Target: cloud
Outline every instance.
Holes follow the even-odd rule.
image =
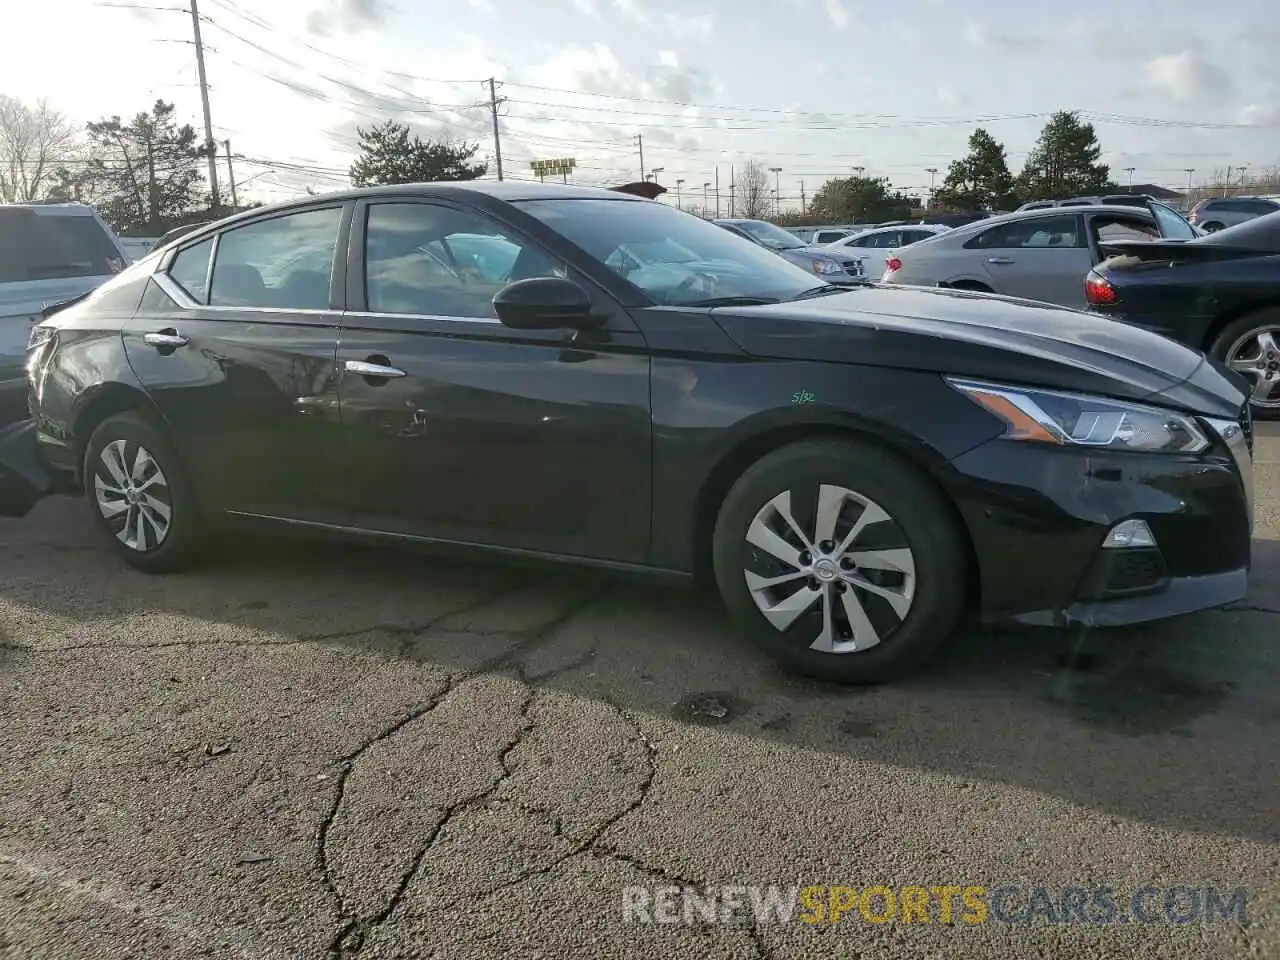
[[[1269,126],[1280,125],[1280,103],[1272,103],[1270,104],[1249,104],[1240,111],[1237,118],[1238,123],[1253,126]]]
[[[673,51],[667,50],[663,50],[658,52],[659,63],[664,66],[670,67],[674,67],[678,66],[678,60],[676,55]]]
[[[711,16],[707,14],[700,14],[684,16],[665,12],[662,16],[662,30],[676,39],[710,39],[714,33],[714,22]]]
[[[963,31],[963,36],[966,42],[973,46],[979,47],[987,45],[987,37],[985,28],[973,21],[967,21],[964,26]]]
[[[1146,78],[1148,86],[1155,91],[1169,96],[1181,102],[1199,101],[1219,98],[1235,93],[1234,85],[1228,76],[1220,68],[1188,49],[1179,53],[1156,57],[1146,64]]]
[[[828,17],[836,28],[841,29],[845,28],[850,22],[850,16],[848,11],[844,6],[841,0],[824,0],[824,9]]]
[[[648,11],[635,0],[612,0],[613,7],[625,18],[641,25],[649,25],[650,19]]]
[[[599,11],[595,0],[573,0],[573,5],[579,14],[592,18],[598,18]]]
[[[378,27],[388,19],[395,9],[388,0],[330,0],[325,6],[309,12],[305,19],[306,28],[311,33],[324,36],[332,33],[336,29],[356,31]]]
[[[467,0],[468,4],[474,9],[483,14],[491,15],[495,12],[492,0]]]

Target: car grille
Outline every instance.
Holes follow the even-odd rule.
[[[1166,577],[1166,568],[1159,549],[1136,549],[1105,552],[1100,561],[1103,567],[1102,592],[1103,597],[1125,594],[1158,586]]]

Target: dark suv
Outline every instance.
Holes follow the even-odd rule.
[[[1232,198],[1213,198],[1200,201],[1190,210],[1189,221],[1208,234],[1280,210],[1280,198],[1258,197],[1234,197]]]

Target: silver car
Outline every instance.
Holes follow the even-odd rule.
[[[1270,197],[1232,197],[1230,198],[1213,198],[1202,200],[1191,209],[1189,220],[1208,234],[1280,210],[1280,198]]]
[[[1195,229],[1173,209],[1157,202],[1146,206],[1097,205],[1031,210],[985,219],[919,242],[895,254],[885,263],[884,283],[936,286],[996,293],[1085,309],[1084,278],[1091,268],[1105,257],[1099,243],[1115,240],[1191,240],[1197,235]]]
[[[951,228],[943,225],[927,224],[900,225],[871,229],[839,239],[826,245],[831,249],[863,258],[864,273],[870,277],[878,277],[882,275],[890,258],[900,249],[937,235],[948,232]]]

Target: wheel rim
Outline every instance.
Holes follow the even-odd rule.
[[[172,516],[172,495],[165,475],[152,455],[141,445],[133,441],[117,440],[106,444],[100,452],[94,471],[94,489],[98,510],[119,541],[129,548],[141,552],[155,550],[164,542],[170,529]]]
[[[1231,369],[1248,377],[1253,383],[1249,400],[1257,407],[1272,409],[1280,408],[1280,347],[1277,343],[1276,335],[1280,330],[1280,326],[1268,326],[1251,330],[1236,340],[1227,351],[1225,361]]]
[[[744,574],[752,599],[763,616],[776,630],[820,652],[839,654],[862,652],[887,640],[908,617],[914,600],[916,581],[915,558],[902,530],[890,514],[871,499],[845,487],[824,484],[809,490],[788,490],[773,498],[756,514],[748,528],[744,550]]]

